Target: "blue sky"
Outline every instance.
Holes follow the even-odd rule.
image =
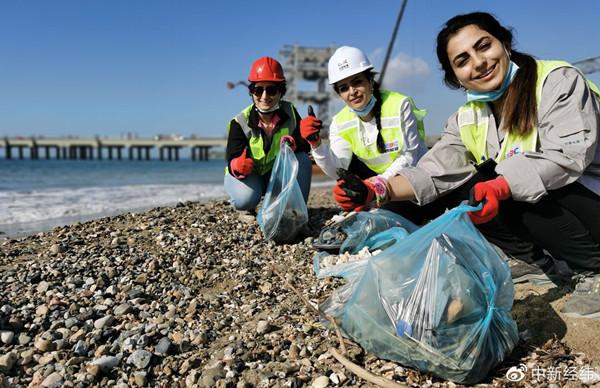
[[[268,1],[43,0],[19,1],[1,0],[0,7],[0,136],[25,136],[36,135],[121,136],[129,131],[145,138],[161,133],[224,137],[227,122],[251,100],[243,88],[226,89],[226,81],[244,80],[254,59],[266,55],[277,57],[280,49],[287,44],[317,47],[352,45],[363,49],[380,69],[402,0],[338,1],[307,0],[302,2]],[[438,31],[447,19],[459,13],[481,10],[492,12],[505,24],[514,28],[518,49],[544,59],[580,60],[600,55],[599,1],[537,1],[409,0],[386,74],[386,87],[414,97],[419,106],[427,109],[426,128],[429,134],[440,133],[447,118],[465,100],[460,92],[447,89],[442,82],[433,44]],[[600,85],[600,72],[589,77]]]

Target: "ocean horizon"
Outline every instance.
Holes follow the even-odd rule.
[[[223,200],[227,198],[223,185],[225,160],[196,161],[182,160],[171,162],[152,160],[148,161],[124,160],[12,160],[0,159],[0,238],[15,237],[46,231],[56,227],[131,212],[140,212],[157,207],[170,206],[189,201],[208,202],[212,200]],[[324,176],[313,178],[313,186],[329,185],[331,181]]]

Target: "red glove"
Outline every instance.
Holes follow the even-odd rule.
[[[294,153],[296,150],[296,146],[295,141],[293,137],[289,135],[285,135],[281,137],[280,141],[280,145],[284,143],[286,141]]]
[[[346,211],[358,211],[367,210],[370,204],[375,197],[375,193],[374,184],[368,180],[361,180],[357,175],[350,173],[346,170],[338,169],[338,176],[340,177],[333,189],[334,198],[341,208]]]
[[[247,156],[247,147],[240,156],[231,160],[230,164],[234,177],[240,179],[244,179],[251,174],[254,166],[254,162],[251,158]]]
[[[313,116],[307,116],[301,120],[300,124],[300,128],[301,136],[312,146],[310,147],[316,148],[320,143],[320,137],[319,132],[322,127],[322,121]]]
[[[489,222],[498,214],[499,206],[499,201],[508,199],[510,196],[510,187],[504,177],[500,176],[495,179],[477,183],[472,190],[472,196],[475,201],[479,202],[483,202],[483,207],[481,210],[467,213],[474,224],[480,224]]]

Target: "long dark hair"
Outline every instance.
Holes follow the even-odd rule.
[[[382,102],[383,104],[379,83],[375,79],[375,73],[369,71],[368,77],[372,80],[373,90],[373,95],[376,99],[376,102],[373,108],[374,115],[378,132],[377,139],[377,148],[380,153],[385,153],[385,144],[381,132],[382,127],[381,122],[381,116]]]
[[[444,81],[447,86],[453,89],[457,89],[461,86],[452,68],[447,52],[447,46],[450,39],[463,28],[469,25],[474,25],[489,33],[501,42],[510,54],[510,58],[519,66],[519,71],[504,96],[504,104],[501,114],[510,133],[515,133],[522,135],[533,129],[537,124],[536,86],[537,76],[537,65],[535,60],[531,55],[519,52],[513,49],[513,34],[510,28],[502,26],[495,17],[488,13],[482,12],[474,12],[468,14],[458,15],[448,20],[437,36],[437,57],[444,73]]]

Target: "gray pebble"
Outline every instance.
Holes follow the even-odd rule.
[[[171,347],[171,342],[168,337],[162,337],[159,341],[154,350],[157,355],[163,356],[167,355]]]
[[[271,326],[268,321],[262,320],[257,323],[257,327],[256,330],[258,334],[265,334],[269,332],[271,328]]]
[[[85,341],[81,340],[79,340],[75,345],[73,348],[73,352],[78,355],[80,356],[84,356],[87,355],[88,349],[88,347]]]
[[[3,330],[1,331],[0,332],[0,341],[5,344],[9,345],[13,342],[15,335],[13,331],[7,331]]]
[[[127,359],[127,363],[132,364],[139,369],[143,369],[147,367],[150,362],[152,357],[152,353],[142,349],[138,349],[131,354]]]
[[[97,329],[101,329],[109,326],[113,323],[114,319],[115,318],[111,315],[107,315],[94,321],[94,327]]]
[[[132,311],[132,307],[131,305],[127,303],[122,303],[124,304],[121,304],[114,309],[114,314],[117,316],[119,316],[127,314]]]
[[[120,359],[114,356],[102,356],[102,357],[95,359],[91,362],[90,361],[90,365],[94,366],[98,366],[102,371],[109,371],[120,363]]]
[[[41,384],[44,387],[53,388],[57,388],[61,386],[63,382],[63,377],[60,373],[56,372],[53,372],[45,378]]]
[[[79,323],[78,319],[74,318],[75,317],[70,317],[65,320],[64,324],[67,329],[69,329],[74,326],[78,324]]]

